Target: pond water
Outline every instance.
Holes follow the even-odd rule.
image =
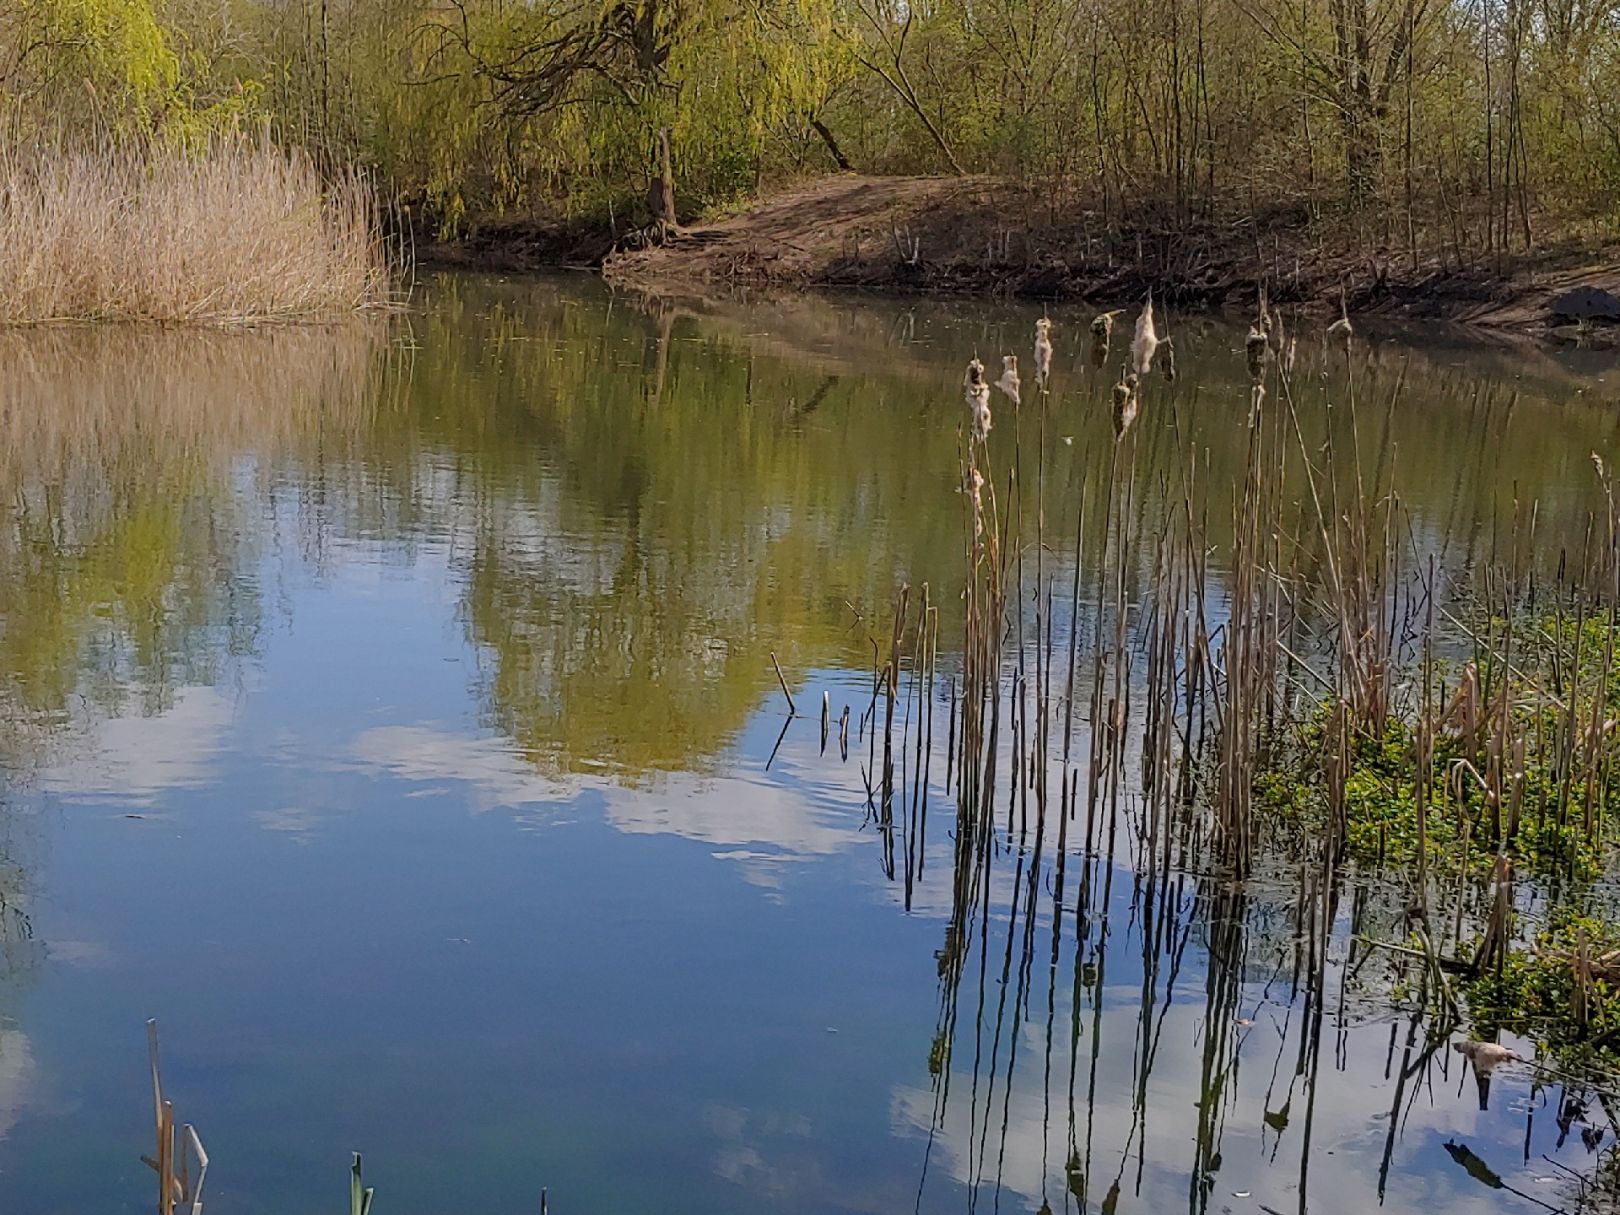
[[[1523,1067],[1501,1069],[1485,1092],[1420,1020],[1357,992],[1343,923],[1322,979],[1300,974],[1294,896],[1214,888],[1190,874],[1144,892],[1124,843],[1097,862],[1086,916],[1053,899],[1055,843],[1004,831],[976,910],[955,928],[944,730],[966,527],[958,461],[964,360],[1027,347],[1035,311],[981,304],[808,300],[704,305],[616,296],[592,279],[513,281],[450,276],[425,283],[412,314],[384,325],[231,335],[94,329],[0,335],[0,1210],[41,1214],[151,1210],[154,1196],[145,1019],[160,1021],[166,1092],[209,1147],[208,1210],[251,1213],[342,1209],[350,1149],[361,1149],[382,1215],[465,1210],[586,1212],[1299,1211],[1559,1209],[1613,1139],[1606,1120]],[[1598,489],[1590,458],[1620,459],[1620,370],[1599,355],[1485,347],[1437,330],[1373,335],[1348,362],[1303,325],[1297,382],[1307,431],[1354,390],[1367,461],[1386,460],[1424,543],[1459,567],[1488,560],[1532,500],[1540,552],[1578,547]],[[930,584],[941,627],[927,821],[908,883],[869,814],[873,651],[900,583]],[[1180,379],[1144,394],[1137,482],[1192,463],[1216,486],[1242,477],[1247,409],[1240,333],[1221,323],[1172,318]],[[1064,586],[1083,487],[1112,451],[1107,385],[1079,351],[1087,315],[1059,311],[1055,383],[1036,451],[1052,529],[1045,574]],[[853,710],[848,759],[819,736],[822,695]],[[804,715],[789,719],[774,657]],[[999,400],[997,443],[1018,426]]]

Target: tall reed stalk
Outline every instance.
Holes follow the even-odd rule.
[[[350,170],[324,178],[309,157],[259,138],[221,137],[196,150],[158,142],[80,148],[58,143],[0,147],[0,315],[0,325],[107,320],[219,325],[318,320],[385,306],[394,294],[391,260],[381,233],[379,200],[366,177]]]

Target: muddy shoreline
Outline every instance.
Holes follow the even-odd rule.
[[[606,226],[587,222],[504,219],[475,223],[461,240],[426,244],[417,255],[423,266],[527,273],[571,269],[595,269],[614,281],[655,291],[713,294],[744,290],[831,290],[1085,302],[1107,307],[1135,301],[1148,292],[1182,309],[1235,310],[1253,306],[1257,282],[1267,282],[1273,301],[1307,316],[1336,314],[1342,297],[1350,313],[1454,322],[1502,332],[1604,344],[1620,342],[1620,325],[1611,320],[1579,321],[1554,307],[1577,287],[1620,295],[1620,250],[1554,245],[1505,266],[1440,255],[1416,262],[1400,250],[1332,248],[1312,241],[1286,216],[1257,228],[1146,222],[1139,230],[1096,235],[1089,212],[1072,221],[1042,213],[1028,200],[976,179],[842,177],[818,179],[775,192],[745,211],[673,232],[663,244],[628,250]]]

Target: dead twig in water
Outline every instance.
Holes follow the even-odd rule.
[[[791,716],[797,716],[796,704],[791,694],[776,656],[773,651],[770,656],[782,690],[788,703]]]

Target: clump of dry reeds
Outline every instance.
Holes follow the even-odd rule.
[[[78,149],[52,143],[0,149],[0,249],[0,325],[99,320],[224,324],[318,319],[385,305],[391,297],[390,259],[379,229],[377,199],[367,178],[353,172],[324,177],[306,154],[281,149],[268,141],[231,136],[194,150],[159,143]]]

